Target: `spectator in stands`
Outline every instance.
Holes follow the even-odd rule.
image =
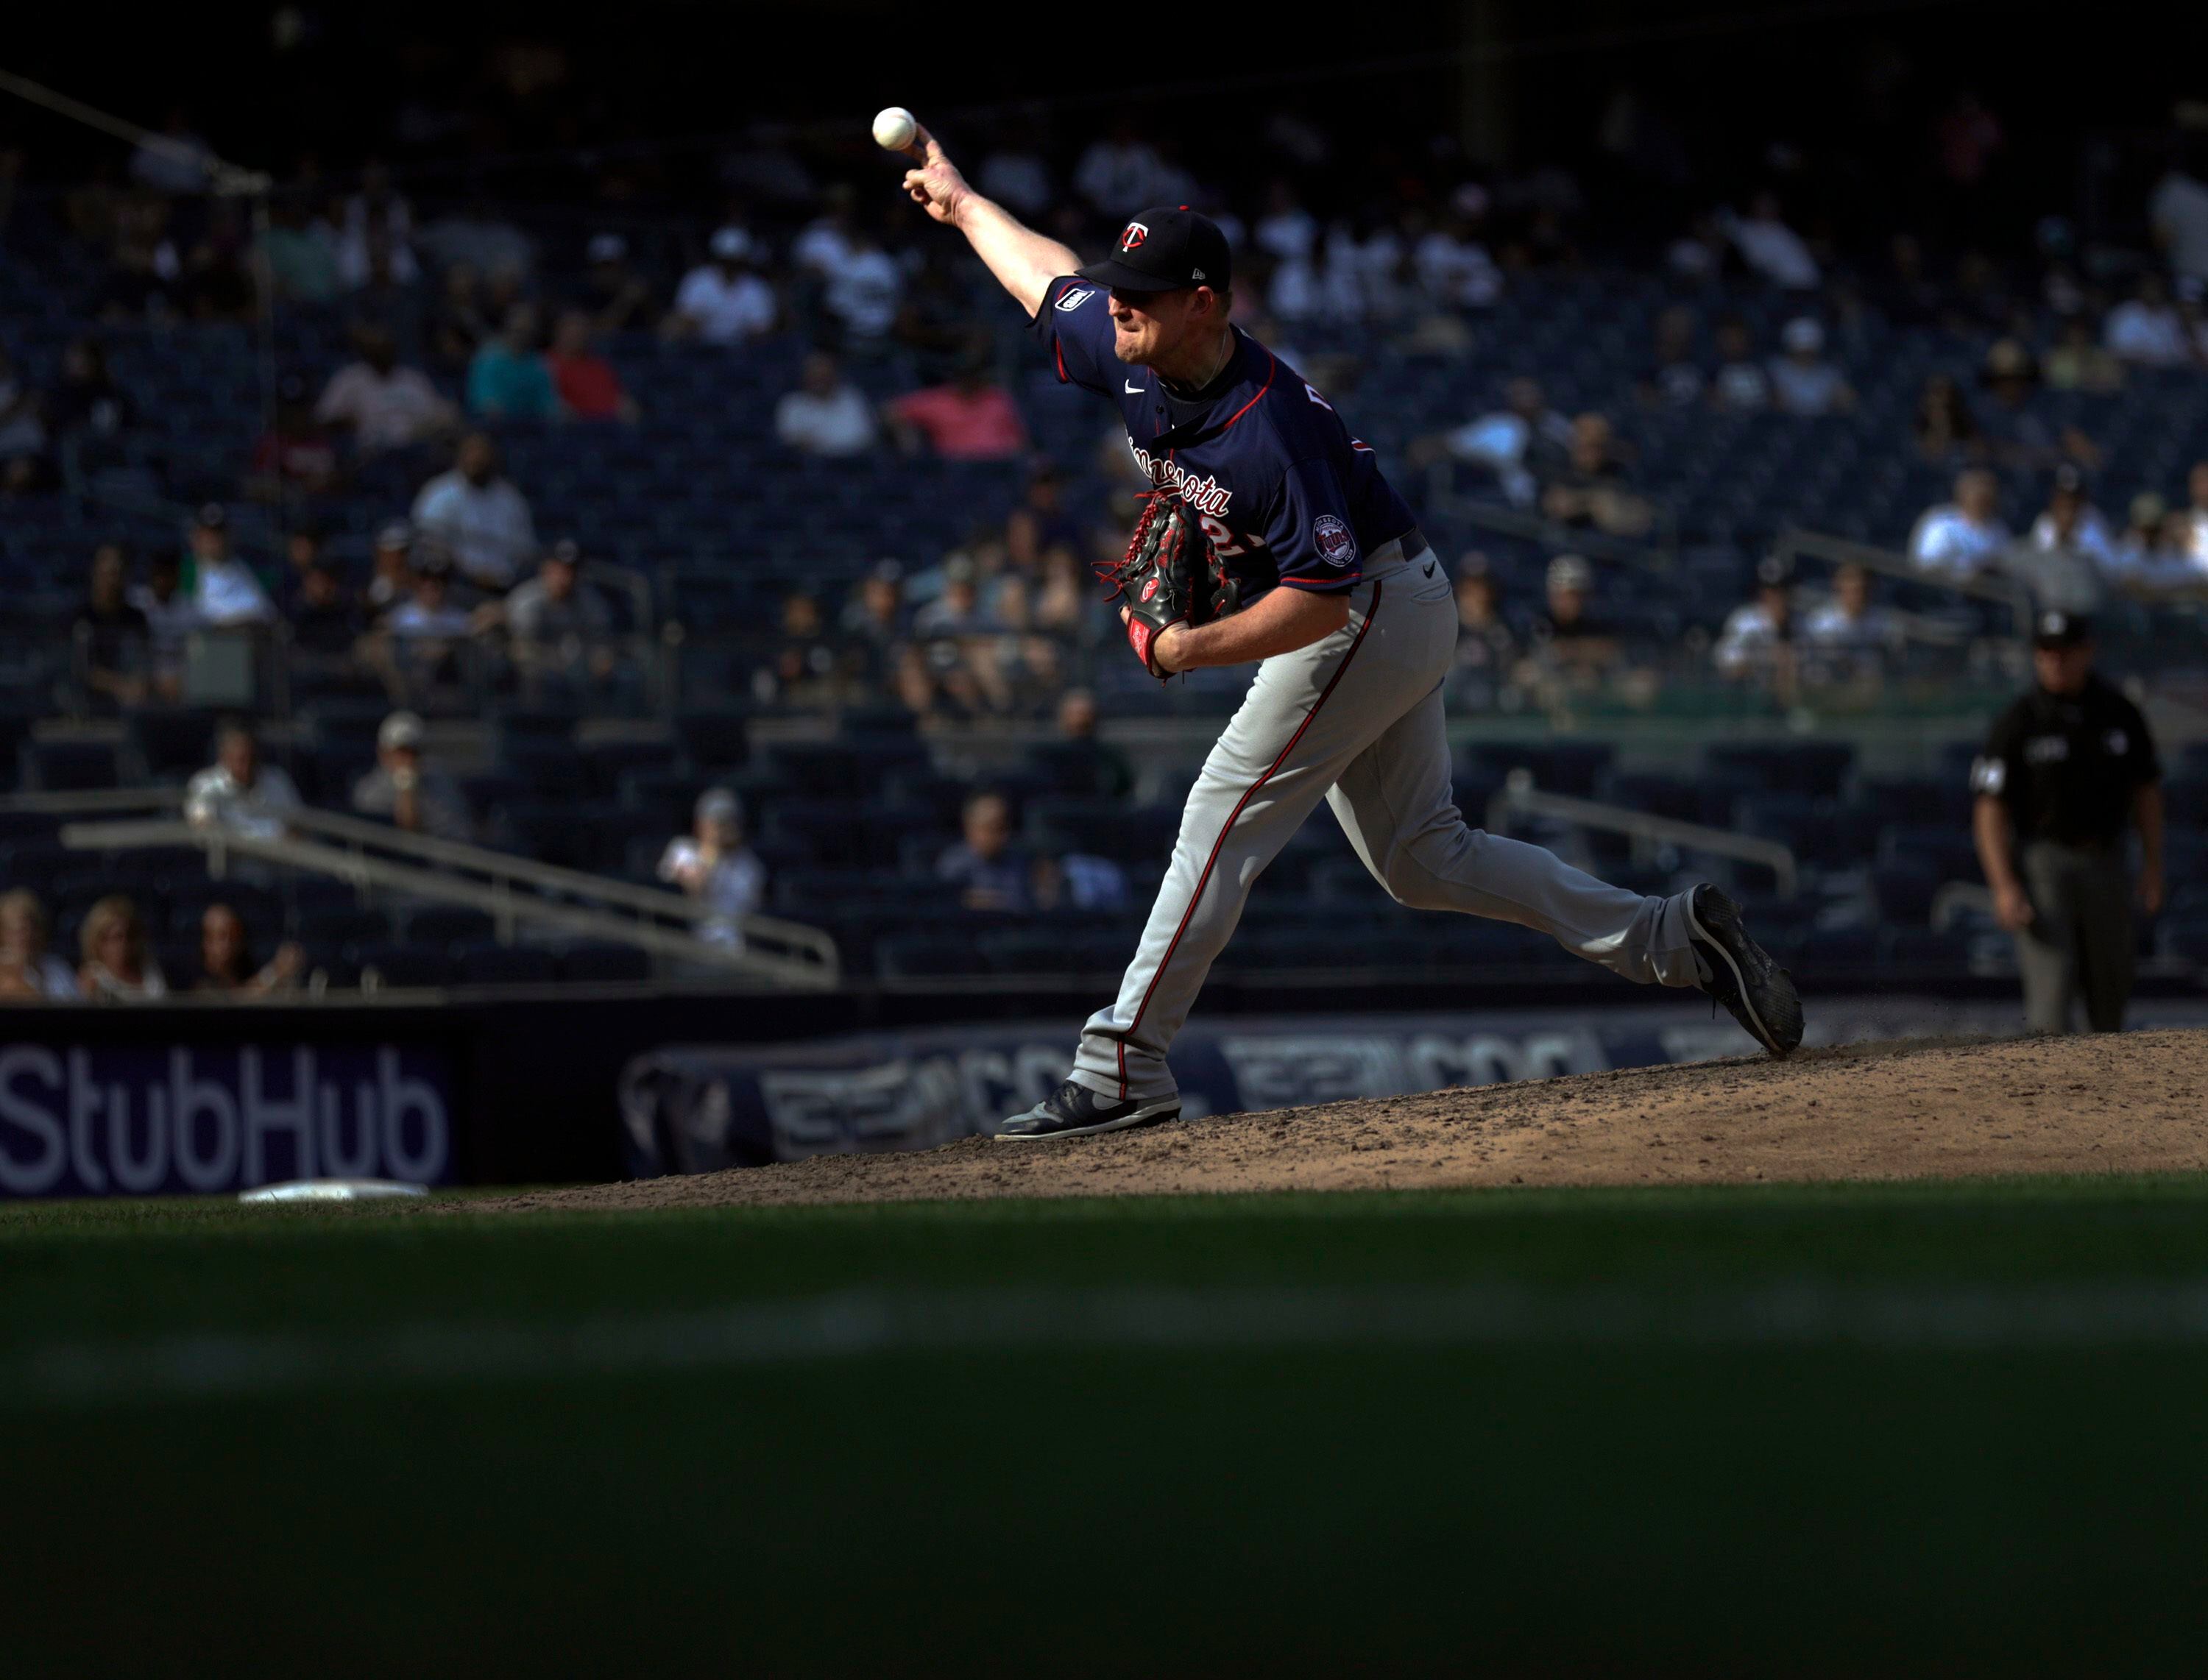
[[[1125,870],[1110,859],[1071,849],[1038,852],[1033,857],[1029,877],[1029,907],[1046,914],[1059,910],[1110,911],[1126,908],[1127,885]]]
[[[786,446],[804,454],[826,458],[843,458],[867,453],[876,446],[877,432],[873,407],[856,387],[843,378],[834,356],[817,350],[805,357],[799,388],[780,397],[775,412],[776,436]]]
[[[316,405],[315,415],[321,422],[350,432],[357,447],[363,455],[407,447],[449,433],[457,422],[456,411],[419,369],[399,366],[393,339],[382,329],[363,327],[354,334],[359,357],[334,374]]]
[[[1491,472],[1507,499],[1515,506],[1529,506],[1537,499],[1540,482],[1562,468],[1567,461],[1573,435],[1572,422],[1549,406],[1539,381],[1521,375],[1506,385],[1504,408],[1479,417],[1451,432],[1416,440],[1410,449],[1412,464],[1420,467],[1444,455]]]
[[[581,421],[616,421],[633,425],[641,417],[638,405],[624,389],[614,364],[594,349],[592,317],[585,309],[569,309],[560,315],[551,349],[545,358],[561,406],[568,417]]]
[[[1798,677],[1792,599],[1792,575],[1785,561],[1770,556],[1758,564],[1755,597],[1730,614],[1712,654],[1717,670],[1726,678],[1759,687],[1785,703],[1791,703]]]
[[[1817,319],[1804,315],[1789,321],[1782,332],[1783,355],[1772,360],[1767,371],[1774,405],[1781,412],[1811,417],[1851,411],[1857,396],[1839,369],[1824,357],[1825,331]]]
[[[957,890],[960,904],[968,909],[1022,912],[1030,909],[1030,860],[1026,852],[1012,844],[1011,807],[1003,795],[984,789],[968,797],[962,812],[963,840],[943,853],[937,864],[937,879]]]
[[[111,895],[97,901],[87,913],[80,934],[83,962],[77,975],[80,996],[96,1001],[135,1001],[159,999],[168,994],[165,979],[150,950],[145,924],[134,902],[124,895]]]
[[[305,381],[296,375],[287,375],[279,381],[274,423],[255,441],[244,487],[248,496],[255,501],[293,506],[331,493],[340,486],[340,462],[335,440],[329,428],[316,417]]]
[[[952,384],[912,392],[890,402],[884,411],[902,450],[913,454],[925,446],[942,459],[961,460],[1002,460],[1022,455],[1030,447],[1027,429],[1010,394],[993,379],[986,340],[969,351]]]
[[[1131,117],[1115,117],[1107,134],[1091,143],[1078,159],[1072,178],[1073,187],[1105,220],[1116,223],[1144,206],[1177,201],[1192,196],[1192,183],[1185,174],[1170,165],[1142,135]]]
[[[981,603],[978,567],[971,557],[963,553],[953,553],[942,567],[943,586],[939,594],[920,609],[913,619],[914,635],[926,640],[953,639],[984,633],[997,627]]]
[[[75,669],[87,693],[109,705],[129,708],[144,705],[152,689],[152,634],[146,614],[126,599],[126,561],[120,547],[109,543],[96,549],[91,567],[86,604],[80,609],[71,628]]]
[[[1429,302],[1438,308],[1476,311],[1491,309],[1501,298],[1504,278],[1478,231],[1489,203],[1486,189],[1475,183],[1465,183],[1452,193],[1444,218],[1413,242],[1411,251],[1412,267]]]
[[[1094,692],[1082,687],[1064,690],[1058,700],[1055,717],[1057,744],[1052,760],[1060,793],[1114,799],[1128,797],[1134,787],[1134,769],[1125,754],[1098,739],[1100,709]]]
[[[2197,125],[2188,135],[2188,153],[2179,155],[2157,183],[2149,201],[2149,219],[2154,238],[2181,285],[2208,287],[2208,182],[2200,165],[2201,138]]]
[[[464,375],[480,346],[492,337],[492,324],[484,309],[478,273],[467,263],[456,263],[446,269],[438,298],[429,312],[426,335],[431,363],[447,375]]]
[[[287,613],[294,676],[345,676],[357,669],[357,649],[365,628],[358,603],[345,584],[340,565],[327,556],[316,556],[302,574],[297,596]]]
[[[1965,459],[1977,459],[1983,453],[1979,430],[1959,383],[1947,374],[1935,374],[1928,378],[1920,394],[1913,421],[1914,444],[1920,457],[1935,465],[1952,465]]]
[[[369,617],[378,623],[412,591],[414,532],[411,521],[401,519],[387,522],[378,531],[371,561],[369,580],[363,592],[363,604]]]
[[[261,996],[296,988],[304,965],[304,953],[296,943],[282,942],[266,965],[257,964],[251,951],[249,933],[241,916],[232,906],[219,902],[209,905],[201,916],[200,948],[201,974],[194,990],[242,996]]]
[[[694,338],[716,345],[739,345],[773,331],[779,315],[773,291],[755,271],[756,250],[751,237],[743,228],[730,224],[716,231],[709,243],[710,261],[691,270],[681,281],[672,309],[662,324],[663,334],[675,339]]]
[[[131,588],[126,598],[146,619],[150,637],[151,687],[154,696],[172,703],[180,698],[187,638],[201,621],[191,595],[181,588],[181,563],[175,552],[164,550],[148,560],[147,582]]]
[[[2185,366],[2194,361],[2193,351],[2181,315],[2170,298],[2169,289],[2160,273],[2149,269],[2139,277],[2133,297],[2111,309],[2103,324],[2103,340],[2109,351],[2122,361],[2145,367],[2163,368]]]
[[[1064,475],[1053,462],[1042,459],[1031,466],[1021,502],[1005,517],[1005,542],[1007,561],[1012,568],[1033,578],[1042,571],[1046,555],[1053,550],[1077,553],[1083,535],[1079,522],[1066,510],[1064,501]]]
[[[39,487],[47,477],[45,455],[48,441],[38,391],[19,370],[4,348],[0,346],[0,494],[21,494]]]
[[[1533,621],[1528,675],[1551,687],[1558,678],[1578,687],[1597,682],[1618,668],[1623,657],[1619,627],[1590,609],[1594,573],[1586,559],[1568,554],[1552,560],[1545,573],[1545,614]]]
[[[2120,571],[2126,581],[2152,588],[2182,560],[2181,544],[2168,540],[2185,515],[2170,512],[2162,495],[2144,490],[2133,497],[2127,510],[2127,525],[2115,543]]]
[[[81,996],[75,972],[48,950],[49,926],[44,907],[35,893],[19,887],[0,894],[0,1001],[75,1001]]]
[[[2016,339],[1997,340],[1988,351],[1983,376],[1990,396],[1979,419],[1985,451],[1997,465],[2043,471],[2067,458],[2090,466],[2098,460],[2098,450],[2076,426],[2055,424],[2042,411],[2035,399],[2039,383],[2039,368],[2029,348]]]
[[[1871,576],[1863,566],[1846,562],[1835,570],[1831,599],[1807,616],[1801,631],[1805,680],[1824,685],[1875,680],[1881,673],[1887,656],[1899,650],[1905,635],[1902,626],[1891,612],[1873,603]]]
[[[466,383],[467,406],[473,416],[495,419],[551,420],[561,417],[562,410],[552,372],[539,346],[539,319],[534,305],[519,303],[507,312],[498,334],[483,342],[471,360]]]
[[[2114,394],[2122,389],[2127,377],[2123,361],[2094,339],[2091,321],[2081,313],[2069,315],[2061,324],[2058,342],[2046,358],[2044,372],[2047,387],[2057,391],[2078,391],[2097,395]]]
[[[883,247],[874,231],[864,220],[855,220],[849,230],[844,250],[828,272],[823,303],[842,342],[854,349],[879,345],[889,334],[898,316],[904,288],[904,273]]]
[[[114,381],[109,370],[103,346],[96,338],[81,337],[71,341],[63,352],[59,378],[43,399],[43,417],[51,442],[63,452],[99,450],[111,455],[116,443],[137,419],[137,406],[130,394]]]
[[[401,709],[387,716],[377,731],[377,765],[356,783],[351,797],[354,813],[387,822],[402,830],[441,839],[467,841],[471,833],[466,805],[456,783],[443,769],[425,759],[426,726],[419,714]]]
[[[1719,225],[1750,269],[1773,285],[1791,291],[1812,291],[1819,286],[1821,278],[1819,266],[1803,237],[1784,221],[1778,195],[1764,190],[1754,195],[1748,217],[1743,218],[1728,210],[1720,213]]]
[[[289,832],[289,817],[303,804],[295,783],[282,766],[264,763],[252,727],[242,719],[228,719],[217,728],[215,764],[196,773],[186,785],[183,810],[186,821],[198,827],[219,827],[242,837],[267,840],[281,839]]]
[[[462,438],[453,469],[429,480],[418,493],[411,513],[416,537],[441,545],[465,581],[482,590],[500,593],[509,588],[539,549],[530,506],[519,490],[501,474],[496,443],[486,432],[474,431]]]
[[[1771,407],[1773,398],[1771,378],[1766,366],[1755,357],[1750,329],[1741,317],[1728,315],[1719,321],[1714,334],[1717,366],[1710,384],[1711,405],[1731,413],[1758,412]]]
[[[669,840],[657,867],[657,875],[712,912],[696,924],[696,936],[703,941],[734,949],[742,948],[741,919],[757,914],[765,899],[765,870],[759,857],[747,846],[743,808],[736,795],[726,788],[713,788],[700,795],[694,808],[693,833]]]
[[[441,661],[452,645],[469,637],[478,626],[476,615],[451,597],[455,569],[439,545],[429,542],[419,546],[415,555],[410,593],[385,616],[384,629],[393,639],[416,645],[410,657],[415,660]]]
[[[189,538],[195,570],[194,602],[198,622],[215,629],[271,623],[276,617],[275,607],[258,574],[231,550],[227,513],[221,503],[209,502],[199,511]]]
[[[288,189],[273,196],[269,204],[270,228],[261,246],[274,297],[279,303],[327,303],[339,291],[336,234],[327,221],[316,213],[297,189]]]
[[[1973,467],[1959,474],[1954,482],[1953,501],[1929,507],[1918,519],[1909,539],[1908,553],[1912,562],[1929,575],[1966,581],[1996,566],[2013,535],[1999,517],[1999,483],[1992,471]]]
[[[1682,303],[1665,308],[1657,317],[1652,363],[1636,381],[1641,401],[1653,408],[1689,409],[1702,402],[1708,387],[1708,376],[1695,356],[1695,319],[1693,310]]]
[[[520,674],[524,692],[534,703],[552,691],[603,685],[615,669],[613,618],[602,597],[580,582],[581,553],[575,541],[563,538],[545,553],[533,578],[517,587],[501,605],[510,652]]]
[[[1503,614],[1499,588],[1486,554],[1473,549],[1461,556],[1455,568],[1455,597],[1460,629],[1452,669],[1446,681],[1447,697],[1452,705],[1475,711],[1490,711],[1516,700],[1514,682],[1522,657],[1519,639]]]
[[[650,330],[657,322],[651,283],[630,263],[627,241],[621,234],[609,231],[592,235],[587,244],[581,302],[599,333]]]
[[[1540,507],[1546,517],[1566,525],[1587,525],[1612,536],[1637,537],[1647,531],[1655,517],[1653,504],[1628,488],[1611,423],[1604,415],[1589,411],[1575,418],[1566,465],[1543,488]]]
[[[534,268],[535,243],[517,224],[501,216],[487,197],[481,196],[420,229],[415,242],[441,267],[465,262],[485,275],[506,270],[525,277]]]
[[[876,562],[848,597],[837,621],[837,630],[859,673],[873,684],[884,681],[892,666],[892,651],[904,638],[903,565],[895,558],[885,558]]]
[[[2056,468],[2048,507],[2035,520],[2026,538],[2031,548],[2042,550],[2065,550],[2076,554],[2096,569],[2112,573],[2118,568],[2115,534],[2104,517],[2091,503],[2086,494],[2084,476],[2076,466],[2067,463]]]
[[[411,203],[393,188],[389,169],[379,160],[371,159],[363,165],[360,189],[345,201],[338,237],[337,261],[340,278],[346,289],[357,290],[367,285],[379,261],[399,285],[411,286],[421,278],[420,267],[412,249],[413,219]]]

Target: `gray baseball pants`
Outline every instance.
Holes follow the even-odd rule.
[[[2120,849],[2067,845],[2050,841],[2032,841],[2021,849],[2022,873],[2035,918],[2015,939],[2030,1030],[2065,1034],[2072,1030],[2079,1004],[2091,1032],[2121,1031],[2134,978],[2136,946],[2130,873]]]
[[[1684,987],[1700,982],[1683,896],[1655,898],[1615,888],[1563,863],[1547,850],[1467,827],[1455,804],[1441,689],[1458,633],[1450,579],[1427,551],[1358,585],[1345,627],[1307,647],[1263,661],[1245,700],[1209,753],[1185,807],[1173,857],[1117,1000],[1086,1023],[1071,1078],[1113,1099],[1155,1099],[1176,1089],[1165,1058],[1213,963],[1229,940],[1254,881],[1323,797],[1372,875],[1401,903],[1510,921],[1548,933],[1567,949],[1637,981]],[[1344,957],[1354,954],[1357,929],[1350,923],[1340,933]]]

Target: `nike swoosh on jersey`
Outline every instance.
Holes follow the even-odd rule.
[[[1144,394],[1147,387],[1138,387],[1123,381],[1124,388],[1126,394]]]

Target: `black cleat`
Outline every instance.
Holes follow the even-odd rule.
[[[1051,1097],[1029,1111],[1004,1120],[996,1136],[999,1141],[1030,1141],[1097,1134],[1177,1119],[1181,1113],[1179,1095],[1146,1100],[1113,1101],[1070,1080],[1064,1083]]]
[[[1799,999],[1790,976],[1746,933],[1738,905],[1714,885],[1697,886],[1689,897],[1688,915],[1695,945],[1710,975],[1701,987],[1775,1057],[1783,1058],[1800,1045],[1804,1023]]]

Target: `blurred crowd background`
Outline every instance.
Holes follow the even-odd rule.
[[[0,780],[42,795],[189,780],[193,820],[283,826],[286,806],[315,805],[711,898],[720,938],[762,908],[832,930],[851,969],[892,981],[1115,969],[1168,847],[1185,777],[1241,686],[1233,672],[1158,686],[1128,659],[1090,569],[1122,549],[1142,483],[1109,410],[1059,383],[963,243],[916,214],[865,127],[875,105],[914,104],[981,189],[1086,254],[1143,204],[1191,202],[1221,222],[1238,251],[1235,316],[1341,406],[1454,567],[1464,633],[1450,688],[1463,804],[1476,822],[1515,768],[1549,788],[1784,841],[1809,870],[1774,940],[1846,973],[2002,962],[1989,928],[1934,911],[1941,885],[1971,877],[1962,766],[1986,712],[2023,680],[2022,617],[2047,604],[2095,614],[2111,664],[2170,706],[2173,905],[2147,936],[2168,963],[2208,958],[2199,864],[2208,765],[2184,723],[2208,697],[2208,112],[2168,66],[2099,78],[2100,33],[2075,62],[1991,34],[1981,8],[1833,8],[1836,18],[1713,28],[1673,10],[1579,15],[1552,38],[1505,6],[1422,7],[1330,69],[1286,21],[1219,16],[1211,75],[1133,88],[1068,26],[1037,25],[1034,77],[891,66],[881,39],[831,75],[816,34],[783,36],[681,6],[467,25],[284,7],[160,57],[177,25],[152,24],[127,69],[48,21],[25,33],[26,67],[160,131],[133,147],[11,106],[0,138]],[[63,849],[51,801],[5,816],[0,987],[142,996],[165,968],[220,986],[640,976],[634,953],[513,951],[478,914],[370,903],[287,879],[217,892],[169,860]],[[1373,917],[1370,962],[1407,972],[1541,967],[1553,956],[1505,927],[1402,930],[1331,831],[1299,840],[1254,897],[1242,963],[1307,963],[1346,907]],[[1709,860],[1579,835],[1559,843],[1651,891]],[[220,160],[268,172],[266,194],[231,192]]]

